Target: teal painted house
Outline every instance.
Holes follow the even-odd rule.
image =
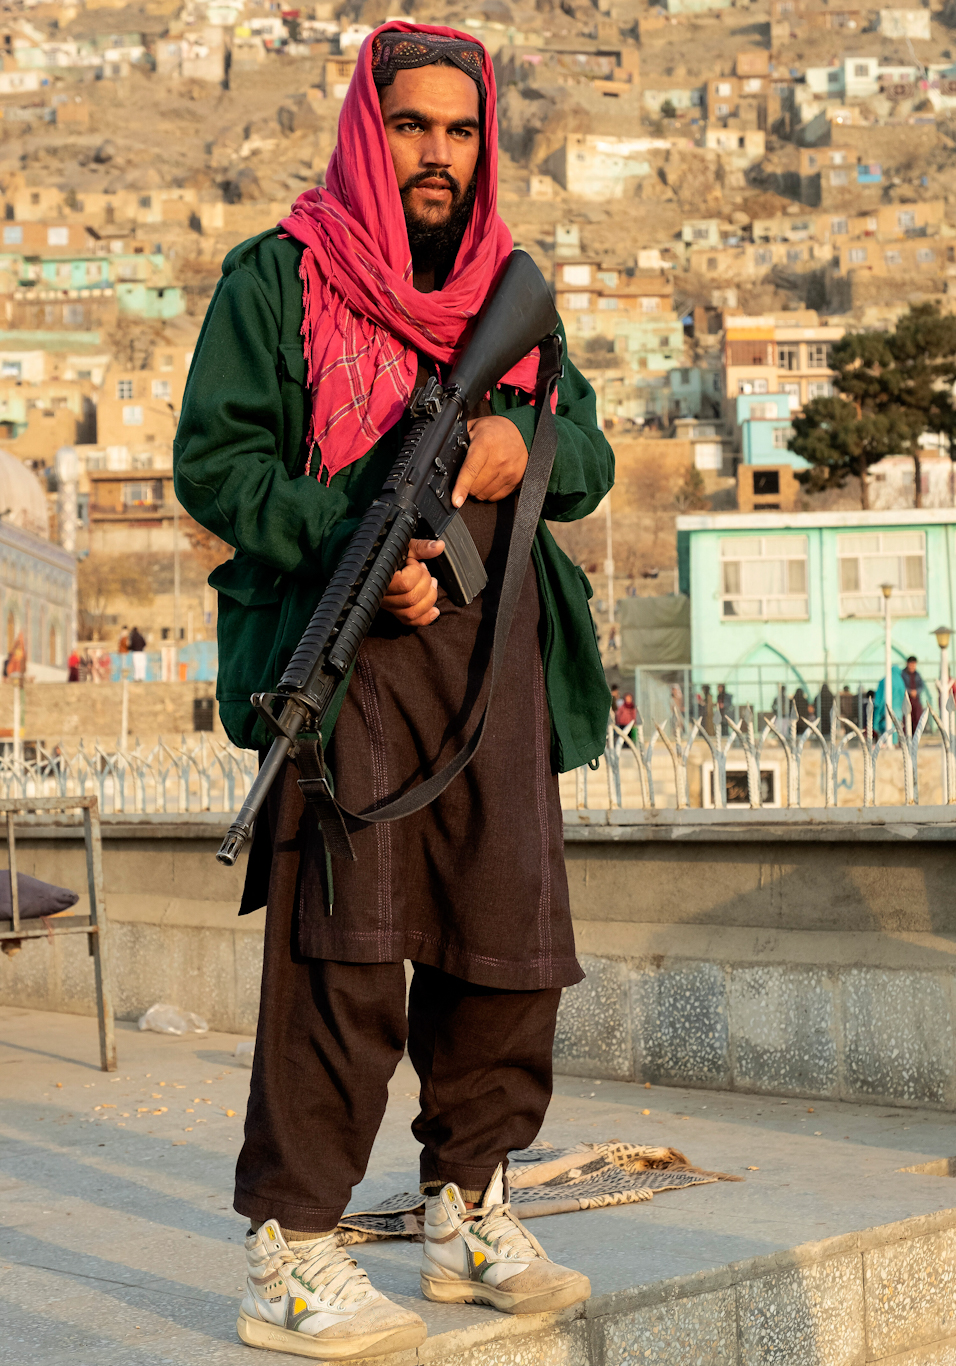
[[[736,419],[740,434],[742,460],[745,465],[774,466],[788,465],[795,469],[808,469],[808,462],[787,447],[792,433],[791,422],[790,395],[780,393],[761,395],[739,395],[736,400]]]
[[[750,703],[761,711],[772,707],[777,688],[784,686],[790,695],[799,686],[812,698],[826,682],[833,691],[876,688],[884,669],[883,582],[894,585],[891,598],[893,661],[900,664],[915,654],[927,681],[937,676],[939,657],[933,629],[956,622],[956,508],[878,512],[772,513],[682,516],[677,521],[680,587],[691,603],[691,670],[693,686],[725,684],[736,704]]]

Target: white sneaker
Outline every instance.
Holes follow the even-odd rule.
[[[500,1165],[483,1195],[482,1206],[469,1211],[458,1187],[448,1182],[436,1196],[426,1198],[424,1233],[425,1245],[421,1282],[423,1295],[433,1301],[482,1303],[515,1315],[557,1310],[588,1299],[592,1289],[584,1274],[556,1265],[510,1209],[508,1185]]]
[[[419,1346],[428,1334],[421,1317],[389,1300],[376,1289],[344,1249],[337,1246],[334,1233],[308,1242],[286,1244],[277,1221],[269,1220],[245,1240],[248,1275],[236,1329],[241,1340],[251,1346],[335,1361],[377,1356]]]

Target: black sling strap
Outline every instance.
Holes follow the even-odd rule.
[[[490,682],[484,711],[465,745],[440,771],[398,798],[361,812],[352,812],[335,800],[326,772],[320,741],[301,742],[296,745],[296,761],[302,775],[298,785],[317,815],[328,850],[334,856],[355,860],[355,856],[348,832],[411,815],[431,803],[472,760],[480,745],[537,528],[556,452],[557,431],[550,400],[562,371],[561,339],[555,335],[540,343],[535,393],[536,425],[526,469],[516,507],[496,619],[490,663]]]

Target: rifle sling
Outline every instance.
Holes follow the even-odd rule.
[[[540,344],[535,393],[537,420],[527,465],[517,503],[502,584],[492,646],[488,695],[483,713],[465,745],[440,771],[398,798],[361,812],[352,812],[336,801],[326,778],[320,750],[313,750],[299,771],[308,770],[298,784],[319,819],[329,852],[334,856],[355,859],[348,832],[411,815],[433,802],[472,760],[479,747],[496,686],[512,622],[546,494],[557,447],[557,431],[550,401],[561,370],[561,339],[552,335]],[[305,746],[296,747],[300,755]]]

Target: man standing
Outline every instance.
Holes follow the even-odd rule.
[[[128,635],[128,649],[132,656],[133,670],[133,677],[135,681],[145,681],[147,660],[145,651],[146,641],[143,635],[139,632],[138,627],[134,625]]]
[[[509,1210],[507,1152],[534,1141],[550,1099],[552,1042],[560,990],[583,976],[574,956],[556,775],[603,752],[609,700],[582,576],[540,522],[482,742],[472,763],[431,806],[399,822],[360,829],[353,837],[357,861],[328,864],[292,762],[274,786],[251,848],[242,910],[268,903],[261,1004],[244,1144],[237,1166],[235,1208],[249,1218],[247,1288],[236,1327],[248,1344],[341,1361],[415,1347],[426,1336],[422,1320],[379,1294],[333,1236],[384,1115],[388,1081],[406,1045],[422,1085],[416,1122],[426,1209],[422,1293],[434,1301],[487,1303],[507,1313],[530,1313],[572,1305],[591,1293],[584,1275],[555,1265]],[[390,22],[362,44],[324,188],[304,194],[281,225],[229,254],[193,360],[176,446],[176,493],[187,511],[237,550],[210,578],[220,592],[218,694],[223,722],[235,743],[262,749],[269,741],[248,694],[275,686],[359,518],[382,487],[406,432],[408,399],[430,373],[446,376],[512,247],[496,208],[497,130],[492,62],[480,43],[450,29]],[[360,652],[327,752],[338,798],[351,809],[379,804],[437,770],[460,749],[482,715],[497,597],[535,420],[533,355],[510,371],[469,420],[470,450],[453,495],[487,568],[489,586],[468,608],[451,604],[428,569],[442,543],[415,541]],[[557,452],[543,513],[567,521],[594,511],[613,481],[613,456],[596,423],[593,391],[569,363],[557,389]],[[404,959],[415,964],[406,1017]]]
[[[923,712],[923,705],[922,698],[925,688],[925,684],[917,668],[918,661],[914,655],[907,658],[906,665],[902,672],[903,683],[911,704],[911,730],[915,732]]]

